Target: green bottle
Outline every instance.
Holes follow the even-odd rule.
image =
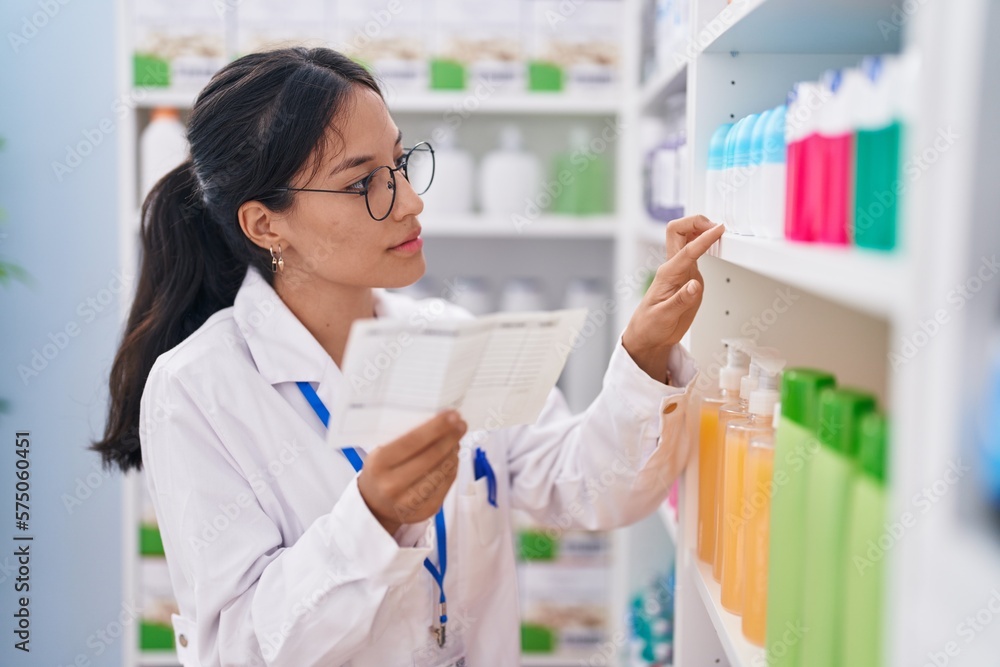
[[[889,251],[895,247],[902,186],[900,175],[900,152],[902,128],[894,109],[894,81],[898,76],[892,67],[886,67],[886,61],[878,56],[864,59],[862,67],[868,85],[863,87],[864,98],[859,100],[858,113],[862,115],[855,137],[855,198],[853,235],[856,246]]]
[[[584,127],[576,127],[570,133],[570,151],[556,156],[553,162],[553,172],[549,181],[542,188],[552,196],[551,212],[569,215],[593,215],[607,213],[612,210],[610,196],[611,176],[605,153],[596,149],[608,146],[602,139],[592,142],[590,132]]]
[[[859,425],[862,418],[876,408],[875,399],[869,394],[849,389],[826,389],[820,395],[819,418],[819,438],[821,446],[814,455],[807,476],[803,596],[802,620],[807,629],[802,638],[801,663],[805,667],[840,667],[849,664],[842,661],[844,590],[843,572],[849,493],[856,476]]]
[[[871,412],[862,419],[860,429],[859,470],[850,493],[846,557],[844,561],[845,600],[843,622],[844,638],[843,664],[855,667],[878,667],[882,665],[885,555],[879,543],[884,532],[887,515],[887,486],[886,482],[888,426],[884,416]]]
[[[781,414],[775,436],[774,469],[769,550],[766,646],[770,667],[794,667],[800,664],[799,653],[802,630],[802,585],[803,579],[806,478],[808,464],[819,446],[817,438],[819,395],[822,389],[835,386],[834,376],[823,371],[798,368],[787,370],[783,375],[781,393]]]

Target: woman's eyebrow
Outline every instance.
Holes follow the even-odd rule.
[[[376,159],[374,155],[360,155],[346,159],[333,169],[330,174],[332,176],[342,171],[363,165]],[[400,129],[396,140],[395,145],[400,145],[402,142],[402,132]]]

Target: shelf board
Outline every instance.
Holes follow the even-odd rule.
[[[638,235],[639,239],[654,245],[665,246],[665,239],[666,223],[655,221],[647,216],[646,221],[642,223],[638,231]]]
[[[548,655],[542,655],[522,654],[521,661],[521,667],[572,667],[581,663],[582,656],[571,657]]]
[[[725,610],[721,604],[721,586],[712,579],[711,565],[701,561],[692,554],[691,561],[695,571],[696,587],[707,612],[719,637],[722,646],[731,667],[748,667],[765,664],[765,650],[750,643],[743,637],[740,617]]]
[[[515,115],[592,116],[614,116],[619,112],[621,95],[616,92],[587,96],[562,93],[508,94],[478,95],[475,90],[450,92],[430,92],[422,94],[386,95],[388,108],[394,113],[456,114],[460,116],[490,114]],[[199,90],[173,90],[150,88],[137,88],[132,90],[132,98],[138,108],[150,108],[163,106],[190,109],[193,105]]]
[[[437,237],[456,238],[533,238],[602,239],[614,240],[618,226],[617,220],[612,216],[579,217],[551,215],[542,216],[518,228],[511,219],[498,216],[484,216],[473,214],[469,216],[429,216],[425,214],[422,221],[422,236],[429,238]]]
[[[180,667],[180,661],[177,656],[175,651],[171,650],[153,651],[139,651],[137,663],[140,667]]]
[[[657,73],[642,85],[639,95],[639,108],[641,113],[652,115],[657,115],[666,98],[674,94],[686,90],[687,59],[674,63]],[[678,52],[679,57],[683,58],[682,54]]]
[[[901,295],[907,293],[908,283],[904,260],[897,254],[890,254],[853,247],[842,247],[740,236],[727,232],[709,253],[725,261],[780,282],[877,317],[889,319],[896,313]]]
[[[674,512],[674,508],[670,507],[668,503],[665,501],[658,506],[658,513],[675,547],[678,543],[678,537],[679,531],[678,520]]]
[[[899,51],[902,28],[891,20],[895,0],[816,0],[809,2],[798,0],[736,0],[708,22],[694,38],[703,52],[716,53],[744,52],[751,53],[882,53]]]
[[[430,92],[422,94],[386,95],[389,111],[396,113],[432,113],[437,114],[452,113],[460,115],[502,114],[575,116],[613,116],[619,112],[621,95],[616,91],[584,96],[579,94],[559,93],[533,93],[480,95],[474,90],[449,92]]]

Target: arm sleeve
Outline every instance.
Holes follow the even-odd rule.
[[[431,550],[401,548],[376,520],[359,493],[355,476],[331,509],[308,527],[294,544],[285,544],[279,527],[263,508],[255,484],[249,481],[226,448],[226,440],[200,402],[177,378],[153,371],[143,396],[141,417],[143,458],[168,561],[193,598],[198,659],[203,666],[263,665],[297,667],[343,664],[368,641],[373,623],[389,589],[410,577]],[[170,405],[166,416],[150,414],[145,405]]]
[[[603,530],[630,524],[654,511],[686,464],[690,452],[687,402],[697,374],[692,359],[680,345],[673,347],[668,366],[677,388],[652,379],[638,367],[622,345],[620,336],[613,352],[600,394],[583,413],[572,415],[560,391],[554,388],[536,424],[510,429],[508,451],[512,505],[529,513],[536,521],[566,529]]]

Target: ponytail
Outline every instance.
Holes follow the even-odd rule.
[[[198,190],[192,164],[189,159],[161,179],[149,194],[142,208],[141,239],[142,256],[138,283],[122,341],[114,360],[110,376],[110,413],[103,439],[91,447],[100,453],[106,466],[116,466],[124,470],[142,467],[139,436],[139,416],[140,400],[147,377],[157,357],[183,341],[215,312],[232,304],[247,267],[229,248],[219,226],[207,219],[207,211],[198,199]]]
[[[216,312],[231,305],[249,266],[255,266],[272,282],[269,251],[253,244],[238,224],[238,209],[246,201],[265,200],[270,210],[281,211],[291,207],[291,194],[279,189],[288,185],[322,143],[330,124],[356,84],[380,93],[377,83],[365,69],[333,49],[298,47],[247,55],[222,68],[199,95],[187,125],[192,157],[162,178],[147,196],[141,211],[141,263],[138,284],[122,340],[111,369],[109,414],[103,438],[90,446],[101,455],[104,465],[125,470],[142,468],[139,426],[140,400],[150,371],[157,358],[182,342]]]

